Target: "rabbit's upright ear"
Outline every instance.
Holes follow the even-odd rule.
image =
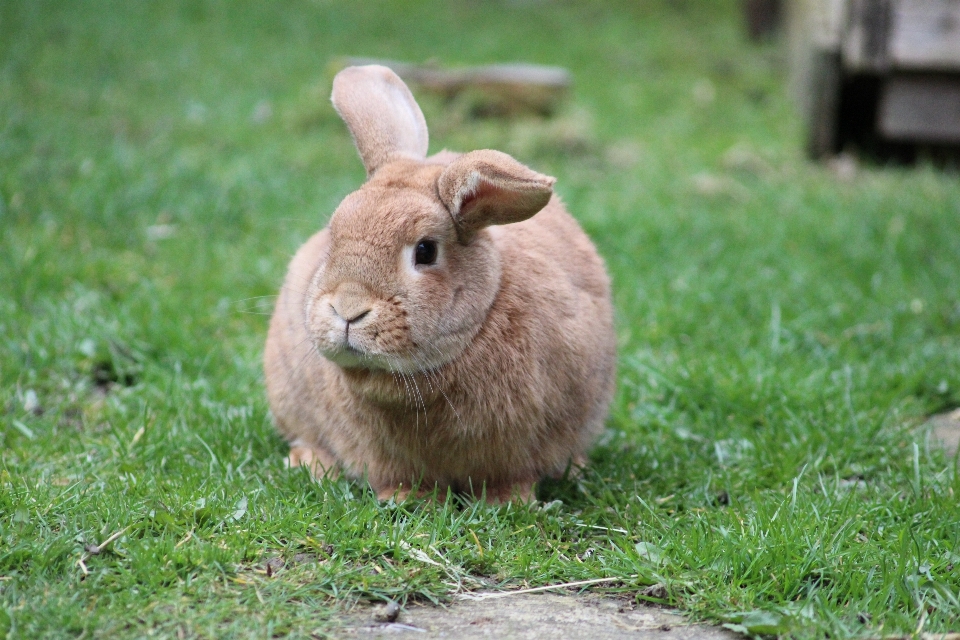
[[[555,178],[535,172],[505,153],[491,150],[480,150],[463,155],[446,167],[438,179],[438,190],[440,198],[451,213],[461,234],[461,239],[466,240],[477,230],[486,226],[518,222],[529,218],[542,209],[550,199]]]
[[[356,67],[349,67],[339,72],[334,79],[331,99],[335,108],[348,127],[369,176],[387,161],[401,157],[424,159],[428,148],[428,133],[424,116],[408,88],[398,76],[387,67],[376,65]]]

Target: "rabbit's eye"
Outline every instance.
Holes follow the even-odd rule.
[[[434,264],[437,258],[438,251],[436,242],[424,239],[419,242],[415,248],[415,265],[430,265]]]

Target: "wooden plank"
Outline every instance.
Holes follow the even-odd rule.
[[[334,73],[347,66],[356,65],[379,64],[390,68],[405,81],[426,91],[438,94],[449,99],[467,96],[477,110],[487,115],[513,115],[519,113],[530,112],[548,115],[553,113],[568,93],[572,83],[570,71],[561,67],[516,63],[457,68],[445,68],[434,65],[419,65],[391,60],[349,57],[342,57],[332,61],[330,70]]]
[[[805,117],[809,114],[812,107],[811,87],[819,82],[815,80],[820,74],[816,69],[824,52],[838,54],[840,50],[843,18],[846,12],[847,0],[794,0],[787,3],[786,26],[788,43],[789,75],[790,93]]]
[[[850,0],[847,22],[842,36],[843,68],[855,72],[884,73],[889,69],[889,55],[888,48],[891,31],[894,0]]]
[[[885,85],[881,94],[878,118],[878,126],[882,134],[891,140],[951,144],[960,143],[960,77],[940,76],[903,77],[893,76]]]
[[[808,156],[817,159],[829,157],[835,153],[839,134],[839,115],[842,80],[840,54],[821,50],[814,58],[814,71],[809,89],[811,107],[808,120],[807,151]]]
[[[895,4],[893,15],[893,27],[890,42],[890,57],[892,65],[900,69],[916,69],[948,71],[960,71],[960,0],[901,0]]]
[[[807,152],[811,157],[818,158],[832,154],[837,134],[837,113],[842,79],[839,65],[844,19],[848,10],[848,0],[792,0],[786,4],[786,26],[788,42],[789,74],[790,92],[804,121],[807,134],[806,143]]]

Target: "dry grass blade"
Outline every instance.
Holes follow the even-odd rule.
[[[501,598],[525,594],[542,592],[554,590],[608,583],[617,582],[636,577],[637,576],[629,576],[627,577],[612,577],[570,582],[512,591],[498,592],[472,593],[464,593],[457,596],[459,599],[470,600],[481,600]]]

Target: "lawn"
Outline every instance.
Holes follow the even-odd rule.
[[[6,0],[0,14],[0,637],[297,637],[335,633],[337,610],[359,601],[449,601],[456,593],[618,577],[593,589],[670,604],[694,616],[761,634],[843,638],[960,630],[960,488],[956,464],[918,428],[927,416],[960,405],[960,181],[954,170],[862,166],[852,175],[809,163],[802,157],[802,128],[785,91],[785,56],[779,45],[745,43],[735,1],[338,3],[323,0],[162,2]],[[361,483],[319,482],[283,466],[286,446],[270,425],[260,363],[269,312],[291,254],[364,178],[348,133],[329,104],[330,60],[340,54],[465,64],[521,60],[569,67],[576,83],[570,101],[554,119],[476,120],[461,106],[420,95],[432,135],[431,150],[497,147],[559,180],[556,189],[596,242],[613,277],[619,341],[618,389],[611,417],[584,477],[541,485],[538,505],[491,507],[454,498],[379,503]]]

